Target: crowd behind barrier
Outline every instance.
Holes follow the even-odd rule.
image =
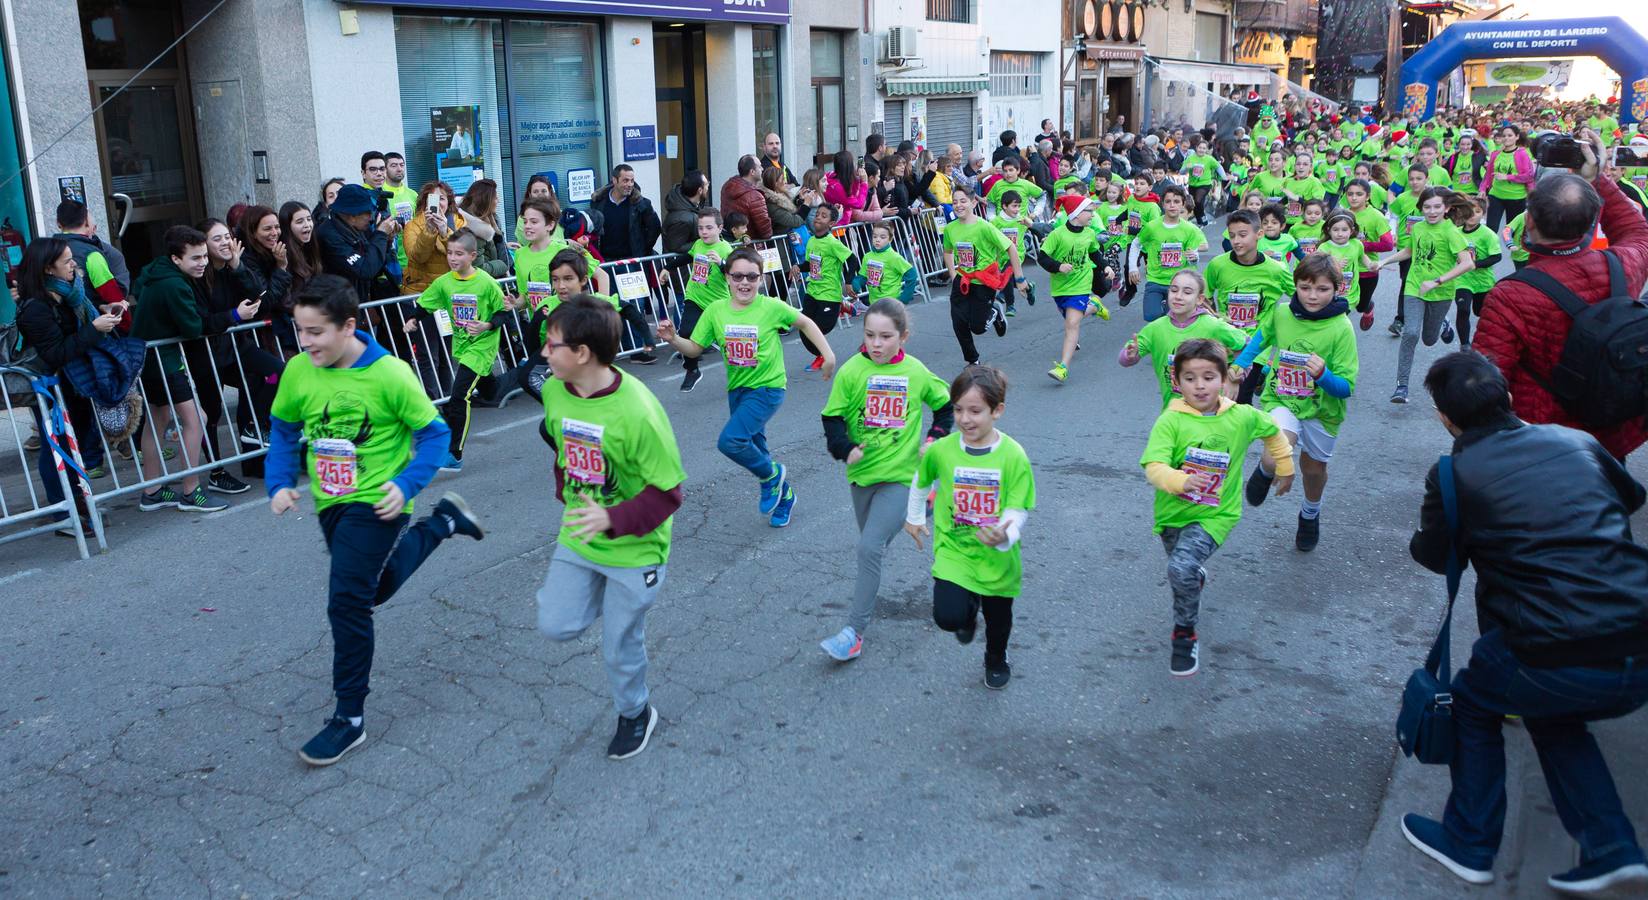
[[[9,368],[3,397],[7,422],[0,439],[0,544],[57,530],[75,537],[82,558],[89,557],[90,543],[108,549],[104,513],[113,502],[182,478],[197,477],[237,463],[257,477],[268,446],[266,411],[238,419],[243,393],[229,385],[248,383],[243,350],[258,350],[285,359],[298,352],[299,340],[290,317],[242,323],[221,335],[149,341],[146,351],[153,362],[165,346],[186,346],[181,360],[191,396],[203,400],[193,408],[209,438],[198,448],[183,445],[170,385],[162,385],[167,395],[153,398],[141,380],[134,388],[147,407],[162,406],[173,414],[165,423],[144,415],[138,429],[112,442],[99,427],[78,435],[57,379]],[[449,347],[429,320],[416,318],[416,294],[363,303],[363,320],[357,325],[413,367],[433,403],[448,401],[457,368]],[[685,297],[686,258],[674,253],[603,262],[615,295],[642,308],[650,329],[664,316],[679,322]],[[923,300],[930,300],[929,280],[945,274],[942,244],[943,210],[928,208],[910,217],[893,217],[893,248],[914,264],[919,275]],[[806,288],[798,272],[800,236],[786,234],[750,243],[764,257],[764,293],[800,309]],[[491,375],[496,379],[512,379],[514,371],[532,362],[524,315],[518,310],[507,323]],[[30,405],[37,405],[43,428],[41,440],[53,439],[63,453],[53,454],[63,501],[51,502],[35,461],[37,451],[26,448]],[[860,257],[872,249],[870,221],[837,226],[832,232]],[[621,359],[660,346],[655,333],[639,334],[626,324]],[[143,429],[162,451],[152,475],[143,474],[140,446]],[[231,431],[230,443],[220,444],[207,418]],[[103,459],[103,473],[87,478],[86,458]],[[195,368],[202,360],[214,370],[212,376],[200,377]],[[521,391],[510,382],[498,406]],[[1041,242],[1039,233],[1027,236],[1032,249]],[[89,522],[91,543],[79,525]],[[236,419],[250,423],[248,428],[235,427]]]

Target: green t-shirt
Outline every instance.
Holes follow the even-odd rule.
[[[1320,244],[1317,249],[1333,257],[1343,277],[1337,296],[1345,297],[1353,310],[1361,300],[1360,289],[1360,276],[1364,272],[1365,246],[1360,240],[1352,239],[1342,245],[1334,243],[1330,240]]]
[[[805,245],[806,266],[805,273],[807,294],[817,300],[829,303],[840,303],[843,298],[843,279],[844,265],[852,256],[851,250],[831,233],[821,236],[810,236]]]
[[[1336,435],[1345,418],[1347,400],[1330,396],[1310,377],[1306,364],[1311,353],[1320,356],[1324,362],[1326,371],[1345,379],[1354,391],[1359,370],[1359,359],[1354,329],[1348,315],[1334,315],[1325,319],[1302,319],[1294,315],[1290,302],[1276,304],[1260,320],[1265,345],[1260,355],[1269,370],[1260,403],[1268,411],[1284,405],[1300,420],[1316,418],[1330,435]]]
[[[1451,187],[1453,183],[1451,173],[1444,167],[1438,163],[1430,166],[1427,173],[1428,183],[1430,186]]]
[[[1500,199],[1523,199],[1527,197],[1527,185],[1509,180],[1509,176],[1516,175],[1516,154],[1527,152],[1519,147],[1510,152],[1497,151],[1490,166],[1493,179],[1488,192],[1490,196]]]
[[[1181,171],[1186,173],[1188,177],[1188,185],[1192,187],[1212,186],[1219,166],[1217,160],[1211,155],[1202,153],[1186,156],[1181,165]]]
[[[1373,161],[1383,158],[1385,154],[1385,147],[1381,139],[1371,138],[1362,142],[1357,149],[1362,160]]]
[[[1071,264],[1072,270],[1068,273],[1052,273],[1050,280],[1050,290],[1053,297],[1089,296],[1092,290],[1094,264],[1089,255],[1099,250],[1098,236],[1092,228],[1073,231],[1067,225],[1056,228],[1048,235],[1041,246],[1040,253],[1057,262]]]
[[[316,368],[307,354],[298,354],[286,363],[271,410],[273,417],[300,425],[306,440],[307,467],[317,511],[345,502],[375,504],[383,498],[385,485],[401,473],[413,458],[413,434],[432,423],[439,414],[408,364],[390,355],[382,355],[364,367]],[[405,513],[413,512],[412,498],[407,498]]]
[[[1214,314],[1202,311],[1183,328],[1175,324],[1171,315],[1164,315],[1148,323],[1139,330],[1137,340],[1138,352],[1141,358],[1148,357],[1157,377],[1164,406],[1179,393],[1172,381],[1173,356],[1180,344],[1187,340],[1201,338],[1213,340],[1226,346],[1232,359],[1247,345],[1249,334]]]
[[[495,328],[472,335],[460,326],[467,321],[487,322],[496,314],[506,308],[503,293],[495,279],[480,269],[474,269],[469,278],[461,278],[456,271],[449,271],[436,279],[417,299],[418,306],[431,311],[443,310],[450,316],[452,327],[452,358],[476,374],[484,376],[490,374],[500,341],[500,330]]]
[[[733,251],[732,245],[723,240],[709,245],[701,240],[695,240],[688,253],[691,260],[684,292],[687,298],[702,309],[706,309],[715,302],[729,299],[730,295],[722,265]]]
[[[555,443],[558,464],[564,472],[564,496],[567,510],[589,502],[608,508],[633,498],[650,486],[669,492],[685,481],[680,453],[668,418],[659,401],[641,380],[617,372],[618,384],[612,392],[592,399],[575,396],[559,378],[546,379],[542,390],[546,430]],[[556,541],[595,565],[623,568],[651,568],[663,565],[669,557],[672,517],[647,534],[610,537],[603,533],[587,539],[575,537],[565,515]]]
[[[977,527],[998,525],[1005,510],[1032,510],[1035,504],[1034,475],[1025,452],[1015,440],[998,430],[998,443],[987,452],[975,456],[961,442],[961,432],[954,432],[934,442],[920,458],[916,479],[919,488],[937,486],[932,524],[934,553],[932,575],[980,595],[1014,597],[1020,593],[1022,564],[1020,554],[1022,542],[1003,552],[978,540]]]
[[[763,295],[756,295],[748,306],[740,310],[729,300],[717,301],[704,310],[688,339],[701,346],[719,345],[726,363],[728,391],[740,388],[785,388],[787,384],[781,333],[788,331],[800,316],[799,311],[788,304]]]
[[[1285,232],[1274,238],[1261,235],[1257,241],[1257,251],[1266,257],[1283,265],[1291,272],[1299,256],[1299,243],[1290,235]]]
[[[1422,220],[1412,227],[1412,263],[1403,289],[1406,296],[1421,296],[1425,301],[1442,302],[1453,300],[1458,284],[1440,284],[1427,294],[1420,292],[1422,282],[1438,278],[1457,265],[1459,253],[1467,249],[1467,243],[1459,228],[1446,219],[1434,225]]]
[[[1605,148],[1611,147],[1615,142],[1614,134],[1619,128],[1619,123],[1617,119],[1611,116],[1591,116],[1586,119],[1586,124],[1598,133]]]
[[[912,268],[912,264],[890,246],[882,250],[873,250],[863,256],[861,269],[868,292],[868,302],[873,303],[883,299],[900,299],[903,281],[907,272]]]
[[[1265,197],[1267,203],[1276,203],[1285,200],[1285,185],[1286,179],[1272,174],[1268,169],[1259,172],[1252,178],[1251,189],[1260,193]]]
[[[1298,246],[1298,256],[1302,258],[1315,251],[1323,241],[1323,222],[1319,221],[1313,226],[1302,221],[1291,226],[1288,233],[1296,242]]]
[[[1211,261],[1204,273],[1217,310],[1227,321],[1250,334],[1257,326],[1259,316],[1264,310],[1292,292],[1293,280],[1285,266],[1261,254],[1254,265],[1241,265],[1232,252],[1222,254]]]
[[[1530,258],[1530,254],[1523,246],[1523,236],[1524,214],[1520,213],[1506,225],[1506,238],[1505,243],[1510,247],[1510,256],[1513,262],[1527,262]]]
[[[989,220],[1017,249],[1022,260],[1025,254],[1027,233],[1029,229],[1022,216],[1016,219],[1005,216],[998,213]]]
[[[1281,137],[1281,130],[1279,125],[1273,120],[1260,119],[1255,125],[1251,132],[1253,150],[1268,154],[1277,138]],[[1267,120],[1270,124],[1266,124]]]
[[[1247,404],[1223,404],[1217,415],[1204,415],[1185,405],[1176,405],[1163,411],[1153,426],[1139,464],[1161,463],[1180,470],[1188,468],[1215,476],[1215,484],[1206,494],[1171,494],[1156,489],[1153,514],[1155,533],[1199,523],[1215,541],[1222,544],[1241,517],[1243,489],[1242,468],[1250,443],[1279,432],[1270,415]]]
[[[1299,198],[1298,200],[1286,200],[1285,208],[1289,225],[1302,219],[1304,201],[1312,199],[1324,199],[1326,194],[1326,188],[1321,181],[1313,175],[1303,179],[1289,178],[1284,180],[1284,188]]]
[[[1127,243],[1128,231],[1127,219],[1130,207],[1124,202],[1119,204],[1101,203],[1095,205],[1093,220],[1088,229],[1099,232],[1100,242],[1108,249],[1119,247]]]
[[[1501,254],[1503,249],[1498,237],[1494,230],[1480,224],[1474,231],[1461,231],[1474,260],[1479,260]],[[1478,294],[1484,294],[1492,289],[1495,283],[1495,278],[1492,267],[1474,269],[1457,279],[1457,285]]]
[[[1417,204],[1417,195],[1410,191],[1396,197],[1391,206],[1391,215],[1396,219],[1396,248],[1407,249],[1412,247],[1412,230],[1413,226],[1424,221],[1423,215],[1419,212]]]
[[[1176,225],[1169,225],[1163,220],[1150,221],[1142,227],[1138,240],[1147,257],[1147,278],[1149,282],[1165,285],[1170,284],[1174,275],[1181,269],[1195,270],[1198,263],[1197,250],[1207,243],[1201,228],[1193,223],[1181,219]]]
[[[948,385],[914,357],[905,352],[896,362],[880,366],[862,351],[845,362],[836,373],[822,416],[844,418],[851,440],[863,449],[863,458],[847,467],[848,481],[855,485],[908,484],[917,469],[923,432],[921,407],[937,411],[949,403]]]
[[[1369,202],[1372,206],[1380,210],[1387,210],[1390,205],[1390,195],[1388,190],[1385,186],[1375,182],[1370,182],[1370,186],[1371,190]]]
[[[1358,232],[1355,238],[1365,242],[1377,241],[1385,234],[1391,231],[1389,219],[1383,212],[1369,205],[1353,213],[1354,219]]]
[[[1000,230],[984,219],[975,217],[971,222],[953,221],[945,226],[943,233],[943,245],[945,252],[953,254],[956,270],[964,272],[974,272],[985,269],[997,262],[1007,263],[1010,243]]]
[[[543,250],[533,250],[530,245],[524,244],[514,252],[514,267],[517,295],[528,300],[530,310],[536,311],[546,302],[558,303],[554,296],[551,284],[550,264],[556,254],[574,245],[557,238],[550,238]],[[600,264],[588,251],[583,251],[587,262],[591,285],[595,284]]]
[[[1135,196],[1129,196],[1125,204],[1127,208],[1126,229],[1128,234],[1136,235],[1141,231],[1144,224],[1162,219],[1162,212],[1160,207],[1156,202],[1139,199]]]
[[[986,197],[987,201],[993,209],[999,209],[1002,204],[1001,197],[1010,190],[1020,195],[1026,211],[1034,206],[1037,199],[1043,196],[1044,192],[1038,185],[1026,178],[1022,177],[1010,183],[1003,179],[998,180],[991,188]]]

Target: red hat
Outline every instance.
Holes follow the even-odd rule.
[[[1391,142],[1399,144],[1405,142],[1408,137],[1408,132],[1404,130],[1396,130],[1391,133]]]
[[[1377,123],[1371,123],[1366,125],[1364,130],[1369,138],[1376,138],[1382,133],[1383,127]]]
[[[1088,202],[1088,198],[1081,195],[1071,194],[1059,196],[1056,200],[1057,205],[1063,210],[1068,217],[1074,217],[1080,207],[1084,203]]]

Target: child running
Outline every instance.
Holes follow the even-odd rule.
[[[784,466],[772,460],[764,430],[785,399],[787,383],[782,337],[793,325],[823,353],[821,368],[825,380],[835,372],[835,357],[817,324],[788,304],[757,293],[762,276],[762,261],[756,249],[745,247],[733,251],[726,264],[725,279],[731,289],[730,300],[718,301],[703,312],[689,337],[682,337],[667,318],[658,322],[657,335],[689,359],[697,358],[709,345],[719,346],[726,361],[729,418],[719,437],[717,446],[721,453],[753,474],[759,481],[758,509],[773,528],[788,526],[796,497]]]
[[[1258,252],[1259,229],[1257,215],[1244,209],[1232,213],[1227,220],[1227,232],[1231,250],[1210,262],[1205,274],[1209,293],[1213,299],[1215,311],[1250,337],[1257,328],[1260,315],[1292,292],[1293,281],[1286,267]],[[1262,383],[1263,369],[1253,368],[1241,382],[1235,400],[1241,404],[1248,404]]]
[[[990,220],[1012,244],[1021,262],[1027,258],[1027,240],[1031,227],[1030,219],[1024,211],[1024,200],[1018,192],[1010,190],[1000,193],[1000,203],[995,214]],[[1006,294],[1005,315],[1009,317],[1016,316],[1014,292],[1009,290]],[[1028,304],[1033,306],[1035,302],[1034,286],[1027,281],[1022,285]]]
[[[854,293],[867,291],[867,303],[873,304],[882,299],[897,299],[905,303],[912,302],[919,287],[919,274],[914,266],[897,251],[892,248],[893,226],[889,220],[879,220],[871,225],[872,251],[863,255],[859,273],[853,280]]]
[[[1187,192],[1176,184],[1168,184],[1162,191],[1162,214],[1160,219],[1146,224],[1130,247],[1130,277],[1135,284],[1144,283],[1144,319],[1147,323],[1165,315],[1168,286],[1180,270],[1195,271],[1198,260],[1198,250],[1207,243],[1200,227],[1182,219],[1186,211]],[[1142,269],[1138,264],[1141,251],[1146,264]]]
[[[841,366],[821,414],[827,447],[832,457],[846,463],[853,506],[860,532],[857,547],[858,572],[846,627],[819,645],[832,658],[843,662],[858,658],[863,648],[863,634],[873,620],[886,547],[904,523],[910,481],[916,471],[921,453],[921,406],[933,410],[933,425],[925,432],[929,441],[944,437],[954,425],[948,386],[903,348],[909,337],[908,314],[902,302],[885,297],[871,306],[863,319],[864,348]]]
[[[1465,195],[1471,206],[1467,215],[1461,210],[1455,213],[1453,220],[1461,229],[1474,263],[1474,268],[1459,278],[1455,301],[1457,329],[1461,350],[1471,350],[1471,315],[1480,316],[1485,297],[1495,284],[1493,268],[1503,257],[1504,250],[1496,233],[1484,225],[1485,205],[1478,197]]]
[[[803,346],[815,356],[810,366],[811,370],[820,370],[830,350],[822,337],[832,332],[842,316],[843,288],[854,281],[857,261],[852,251],[833,234],[832,230],[841,213],[835,206],[827,203],[817,207],[809,221],[809,233],[800,251],[804,262],[805,295],[801,312],[817,326],[816,332],[820,337],[816,343],[803,333]]]
[[[561,304],[550,317],[544,356],[555,375],[543,387],[544,420],[539,434],[552,449],[556,494],[565,506],[553,556],[537,598],[539,632],[560,643],[578,638],[598,618],[603,619],[602,654],[619,723],[607,751],[609,759],[626,759],[643,752],[658,721],[646,684],[645,615],[662,588],[670,549],[672,517],[681,504],[685,475],[669,419],[656,397],[642,382],[614,368],[621,326],[618,314],[607,302],[577,295]]]
[[[1026,285],[1017,248],[994,226],[977,215],[975,199],[970,189],[958,184],[953,190],[952,198],[956,219],[948,224],[943,230],[943,255],[951,286],[950,313],[953,330],[967,365],[977,365],[980,357],[973,338],[992,326],[998,336],[1005,336],[1007,328],[1004,312],[997,301],[997,294],[1012,280],[1022,288]],[[1005,257],[1009,268],[1004,270],[1001,263]]]
[[[1110,289],[1115,272],[1107,265],[1100,240],[1101,234],[1089,228],[1095,206],[1090,199],[1082,199],[1065,222],[1046,237],[1038,253],[1038,264],[1051,273],[1051,293],[1064,321],[1061,357],[1047,374],[1062,385],[1068,377],[1068,368],[1078,345],[1081,321],[1088,315],[1097,315],[1109,320],[1109,312],[1100,298]]]
[[[1168,578],[1173,600],[1170,671],[1175,676],[1192,676],[1199,670],[1198,623],[1201,594],[1208,577],[1203,563],[1224,543],[1241,517],[1241,471],[1249,444],[1261,438],[1276,470],[1275,493],[1286,494],[1292,483],[1292,460],[1288,445],[1269,415],[1251,406],[1238,404],[1223,395],[1229,359],[1223,347],[1208,339],[1192,339],[1178,346],[1171,367],[1178,395],[1157,418],[1139,462],[1154,489],[1154,532],[1159,535],[1168,558]]]
[[[1339,296],[1344,297],[1348,305],[1347,311],[1361,308],[1362,272],[1377,268],[1377,263],[1368,255],[1362,242],[1353,238],[1358,230],[1355,217],[1345,209],[1340,209],[1327,219],[1325,224],[1329,240],[1318,248],[1335,260],[1343,277],[1339,286]]]
[[[1419,199],[1419,209],[1423,219],[1410,227],[1409,246],[1381,260],[1380,268],[1412,259],[1412,265],[1402,287],[1405,322],[1399,347],[1396,387],[1391,397],[1391,403],[1405,404],[1408,399],[1408,384],[1415,349],[1422,336],[1426,346],[1433,346],[1441,335],[1456,288],[1447,284],[1475,268],[1466,238],[1447,216],[1450,208],[1462,210],[1469,206],[1464,197],[1446,188],[1432,187],[1424,190]]]
[[[1164,408],[1178,391],[1173,377],[1173,358],[1178,345],[1193,338],[1209,338],[1235,352],[1248,344],[1248,332],[1213,314],[1208,304],[1207,284],[1202,275],[1185,269],[1174,276],[1168,295],[1168,315],[1148,323],[1123,346],[1117,361],[1124,367],[1131,367],[1147,356],[1151,358],[1158,378]]]
[[[729,292],[723,265],[733,251],[732,245],[722,237],[722,214],[715,207],[705,207],[698,211],[696,222],[697,238],[689,249],[690,269],[684,291],[688,303],[681,304],[680,331],[685,334],[693,334],[700,317],[713,304],[728,298]],[[682,393],[692,391],[702,378],[698,354],[683,354],[684,376],[679,389]]]
[[[922,456],[910,487],[904,528],[921,548],[923,535],[933,534],[934,621],[963,645],[973,642],[981,607],[986,624],[985,686],[1003,690],[1012,675],[1006,651],[1012,625],[1012,606],[1021,589],[1022,567],[1019,545],[1022,530],[1035,503],[1034,474],[1022,446],[994,426],[1005,410],[1007,376],[992,367],[970,366],[954,379],[949,389],[957,431],[932,443]],[[925,524],[929,487],[936,487],[932,529]]]
[[[1425,167],[1413,166],[1408,171],[1408,190],[1391,200],[1390,215],[1396,226],[1396,247],[1398,251],[1411,251],[1413,226],[1423,221],[1424,217],[1419,208],[1419,200],[1428,188],[1428,171]],[[1403,286],[1399,291],[1396,314],[1388,330],[1393,337],[1401,338],[1404,329],[1406,306],[1402,298],[1411,268],[1411,253],[1405,258],[1400,252],[1388,258],[1400,258],[1399,281]]]
[[[1300,258],[1316,251],[1323,240],[1324,232],[1323,224],[1327,207],[1325,201],[1320,199],[1312,199],[1304,202],[1302,220],[1288,228],[1288,234],[1296,243],[1298,248],[1297,253]]]
[[[1345,314],[1350,307],[1342,290],[1344,278],[1334,257],[1317,253],[1303,261],[1293,274],[1295,287],[1292,301],[1274,306],[1261,320],[1260,328],[1236,362],[1237,371],[1244,371],[1262,354],[1269,373],[1259,403],[1283,431],[1290,449],[1298,446],[1305,490],[1296,531],[1296,549],[1310,553],[1319,543],[1321,502],[1327,479],[1327,469],[1360,368],[1354,329]],[[1247,501],[1255,507],[1262,503],[1279,468],[1261,459],[1247,486]]]
[[[450,336],[454,372],[449,398],[440,410],[450,430],[449,451],[440,466],[442,471],[461,472],[472,409],[472,397],[481,379],[489,377],[498,352],[500,334],[514,314],[507,308],[502,290],[493,277],[475,267],[479,244],[476,234],[463,227],[448,237],[446,256],[450,270],[436,279],[416,300],[421,312],[406,322],[404,328],[408,334],[418,331],[422,323],[433,319],[442,336]]]
[[[1364,252],[1370,254],[1387,252],[1395,249],[1395,236],[1387,216],[1371,204],[1372,185],[1365,179],[1358,176],[1344,185],[1344,210],[1352,214],[1356,228],[1355,239],[1362,244]],[[1363,267],[1358,277],[1358,283],[1355,293],[1358,299],[1353,308],[1361,314],[1359,328],[1363,331],[1369,330],[1374,322],[1374,296],[1379,283],[1379,269],[1377,264]]]
[[[437,504],[432,515],[412,525],[413,498],[430,483],[447,448],[448,429],[408,365],[387,352],[364,330],[358,330],[359,310],[355,288],[341,276],[315,276],[295,298],[293,316],[302,352],[286,364],[273,405],[266,475],[271,511],[278,516],[297,507],[301,496],[296,488],[300,464],[306,462],[318,520],[330,554],[328,615],[333,639],[332,685],[338,704],[321,731],[299,750],[300,759],[312,766],[328,766],[365,741],[363,719],[374,649],[374,608],[387,602],[444,540],[460,533],[480,541],[483,530],[460,496],[449,492]]]
[[[1267,204],[1259,213],[1261,232],[1257,247],[1265,256],[1283,265],[1290,271],[1299,259],[1299,246],[1297,241],[1286,233],[1287,219],[1284,208],[1278,204]]]

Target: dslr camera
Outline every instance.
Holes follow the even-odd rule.
[[[1585,163],[1581,142],[1570,135],[1552,131],[1542,133],[1536,136],[1530,148],[1531,154],[1541,168],[1558,168],[1578,171]]]

